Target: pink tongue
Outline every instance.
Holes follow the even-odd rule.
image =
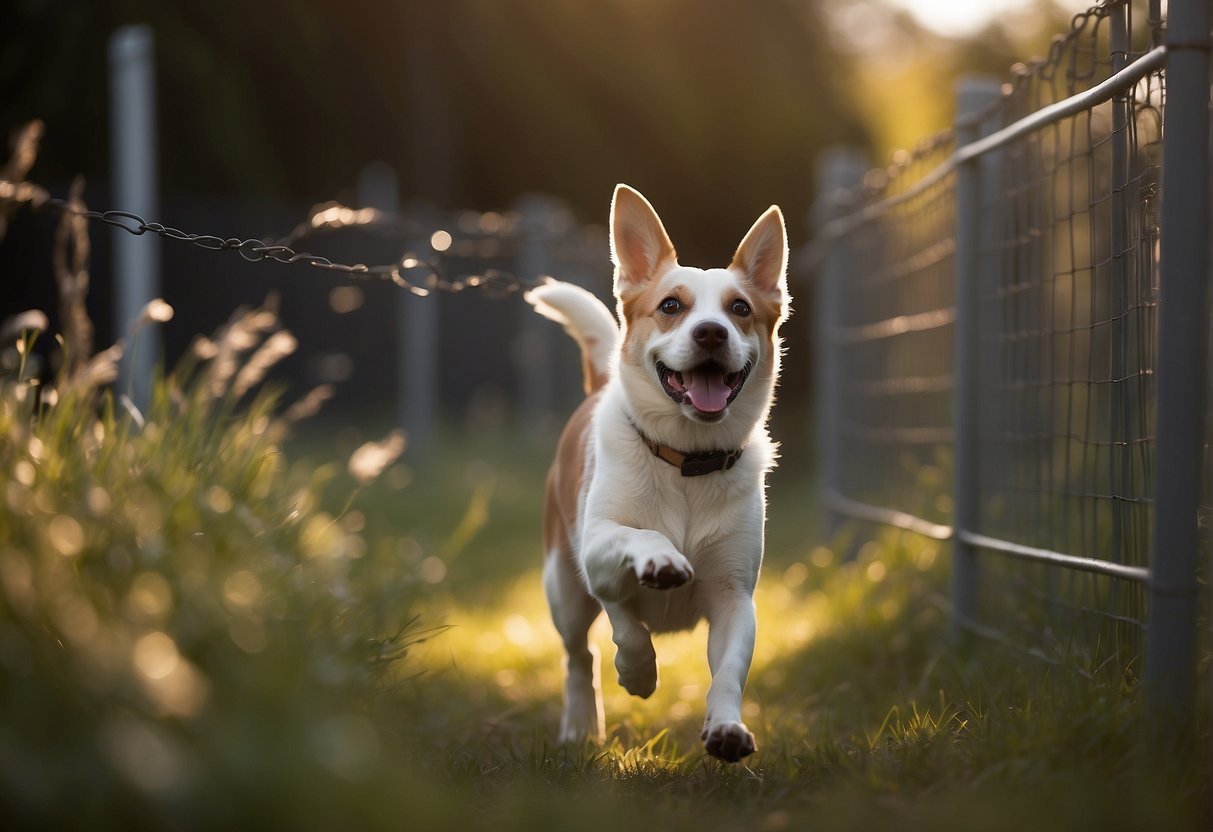
[[[683,373],[687,379],[686,393],[692,404],[697,410],[708,413],[721,412],[727,405],[728,399],[732,392],[731,388],[725,383],[723,374],[717,373]]]

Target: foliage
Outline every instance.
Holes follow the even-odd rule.
[[[64,181],[79,171],[101,182],[107,169],[106,124],[105,36],[122,24],[145,23],[155,30],[162,147],[160,167],[166,194],[220,194],[308,203],[342,193],[367,161],[381,159],[398,169],[403,194],[449,206],[506,208],[522,193],[545,191],[568,201],[583,220],[602,223],[611,187],[619,180],[635,184],[681,226],[671,228],[688,263],[726,261],[742,230],[768,204],[778,201],[790,218],[805,217],[812,197],[812,160],[820,149],[842,143],[867,147],[879,166],[893,150],[950,124],[952,82],[960,72],[987,72],[1002,79],[1013,62],[1047,47],[1048,37],[1067,28],[1067,16],[1088,4],[1029,1],[968,43],[933,35],[886,1],[797,0],[757,3],[674,0],[602,0],[591,7],[559,0],[466,0],[332,3],[328,0],[170,4],[142,0],[116,0],[106,3],[13,3],[0,13],[6,51],[0,66],[0,123],[13,124],[41,115],[58,138],[43,160],[43,181]]]
[[[366,714],[383,683],[382,668],[420,635],[402,617],[412,578],[399,564],[365,556],[361,538],[322,506],[322,496],[337,467],[288,466],[278,447],[292,421],[318,397],[278,417],[272,394],[260,393],[241,406],[245,394],[293,344],[269,307],[239,313],[214,340],[201,339],[178,371],[158,381],[146,415],[98,384],[113,377],[118,348],[97,355],[73,376],[64,371],[48,390],[26,375],[23,361],[0,387],[0,619],[0,709],[0,801],[14,816],[62,826],[190,824],[213,828],[256,817],[308,817],[310,789],[340,800],[343,784],[361,782],[377,764],[382,738]],[[22,339],[16,353],[28,355],[29,338]]]
[[[109,162],[105,144],[83,138],[106,133],[105,35],[124,23],[146,23],[155,30],[161,139],[160,171],[166,194],[226,194],[248,199],[318,202],[351,187],[359,169],[372,159],[387,161],[400,173],[401,193],[449,207],[506,208],[525,192],[544,191],[568,201],[584,220],[602,223],[613,184],[630,181],[686,226],[671,229],[691,262],[725,262],[745,229],[767,205],[778,201],[791,217],[804,217],[811,198],[811,161],[816,148],[864,138],[856,108],[843,88],[847,75],[816,1],[700,4],[691,0],[605,0],[590,7],[553,0],[469,0],[332,3],[328,0],[273,0],[254,4],[220,0],[201,5],[117,0],[108,3],[14,4],[0,15],[7,56],[0,66],[0,123],[10,124],[41,115],[58,138],[43,160],[44,179],[52,181],[81,171],[101,182]]]

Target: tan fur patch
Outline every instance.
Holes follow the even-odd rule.
[[[633,364],[638,362],[645,344],[654,332],[666,332],[675,327],[692,307],[694,298],[689,289],[683,285],[665,286],[660,279],[654,279],[641,289],[631,291],[621,297],[621,308],[625,329],[623,347],[623,358]],[[677,315],[667,315],[659,310],[659,305],[666,297],[673,297],[679,300],[683,308]]]
[[[594,369],[591,353],[598,344],[598,339],[588,335],[585,339],[585,346],[582,352],[583,384],[584,392],[587,396],[603,388],[609,379],[607,372],[600,372]]]
[[[751,293],[742,292],[731,288],[723,293],[721,299],[721,308],[723,315],[735,325],[743,335],[750,335],[754,330],[758,320],[756,316],[756,305]],[[732,310],[733,305],[738,299],[747,303],[751,310],[751,314],[744,316],[738,316]]]
[[[748,279],[741,277],[742,284],[749,290],[746,294],[746,298],[750,303],[752,311],[752,318],[757,326],[761,327],[769,339],[777,329],[780,324],[786,317],[787,311],[782,294],[764,292],[756,289]]]
[[[558,549],[563,557],[572,558],[572,534],[576,524],[580,492],[585,476],[585,451],[593,413],[602,396],[598,391],[585,399],[569,419],[559,440],[555,458],[547,478],[543,522],[543,543],[545,554]]]

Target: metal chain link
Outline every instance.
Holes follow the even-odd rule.
[[[289,265],[302,264],[313,268],[360,277],[386,279],[419,296],[425,296],[435,291],[456,293],[471,289],[483,290],[495,296],[507,296],[538,285],[544,278],[527,279],[506,271],[493,269],[452,279],[445,276],[440,255],[425,259],[408,252],[396,263],[376,265],[338,263],[324,256],[297,251],[283,242],[271,242],[257,238],[240,239],[190,233],[156,222],[150,222],[133,212],[118,210],[99,211],[81,208],[64,199],[48,196],[43,199],[29,198],[25,200],[35,210],[49,209],[81,216],[139,236],[150,232],[162,238],[182,241],[208,251],[235,251],[247,262],[272,261]],[[292,241],[304,235],[297,229],[284,239]],[[27,183],[2,183],[16,187]]]

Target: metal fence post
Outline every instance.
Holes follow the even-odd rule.
[[[844,409],[842,351],[830,335],[842,322],[842,284],[847,278],[846,236],[828,238],[828,223],[860,207],[851,198],[869,166],[866,156],[858,149],[847,147],[825,149],[818,157],[815,174],[817,198],[813,208],[812,224],[816,244],[824,249],[816,285],[814,341],[817,400],[817,444],[819,455],[819,494],[842,493],[843,453],[841,431]],[[822,510],[826,539],[832,540],[841,526],[841,517],[827,507]]]
[[[438,360],[438,292],[423,299],[402,288],[396,295],[397,346],[396,375],[397,420],[406,429],[411,455],[423,454],[432,439],[436,397],[436,367]],[[399,213],[399,189],[396,169],[384,162],[370,162],[359,171],[356,182],[356,196],[358,204],[392,214]],[[409,241],[410,245],[425,253],[429,239],[417,238]]]
[[[980,515],[979,442],[978,430],[980,415],[979,371],[981,366],[979,333],[980,305],[979,290],[982,193],[982,159],[978,157],[959,163],[956,172],[956,234],[954,258],[955,297],[953,422],[954,426],[953,494],[955,539],[953,543],[952,590],[953,614],[951,629],[953,640],[961,641],[965,623],[975,619],[978,581],[977,553],[975,547],[960,538],[960,531],[978,531]],[[1000,85],[995,79],[970,77],[961,79],[956,86],[956,149],[980,138],[982,127],[981,115],[1000,95]]]
[[[409,438],[410,451],[415,457],[424,455],[431,447],[435,433],[440,396],[438,370],[442,357],[442,342],[440,332],[442,292],[432,291],[423,296],[407,290],[399,292],[397,300],[397,314],[401,329],[397,339],[397,398],[399,418]],[[420,235],[409,239],[409,247],[423,262],[428,261],[433,250],[429,231],[424,229]],[[414,204],[405,212],[431,221],[422,228],[438,228],[432,206]]]
[[[1129,211],[1127,196],[1129,181],[1129,89],[1117,91],[1112,100],[1110,224],[1109,235],[1111,247],[1110,274],[1110,308],[1114,322],[1111,326],[1109,439],[1113,444],[1110,458],[1111,494],[1115,497],[1128,497],[1131,493],[1130,471],[1132,447],[1128,441],[1130,400],[1128,370],[1130,252]],[[1128,3],[1110,9],[1110,47],[1113,73],[1118,72],[1127,65],[1130,42],[1128,27]],[[1110,559],[1125,564],[1129,552],[1128,531],[1128,507],[1122,499],[1113,499]],[[1109,590],[1108,609],[1114,611],[1121,585],[1113,582]]]
[[[153,32],[147,25],[126,26],[115,31],[109,41],[111,163],[115,204],[132,213],[150,217],[158,216],[157,160]],[[136,236],[115,228],[113,265],[115,288],[114,317],[115,339],[127,334],[139,318],[145,305],[160,294],[160,257],[159,238],[152,234]],[[158,330],[148,325],[128,345],[120,366],[119,390],[128,391],[137,408],[146,411],[151,395],[150,376],[154,362],[160,354]]]
[[[1149,705],[1159,726],[1188,726],[1184,718],[1191,710],[1195,683],[1198,546],[1197,513],[1200,499],[1206,400],[1209,298],[1210,159],[1209,138],[1210,0],[1171,0],[1167,28],[1167,100],[1164,114],[1157,390],[1155,510],[1152,545],[1145,680]]]

